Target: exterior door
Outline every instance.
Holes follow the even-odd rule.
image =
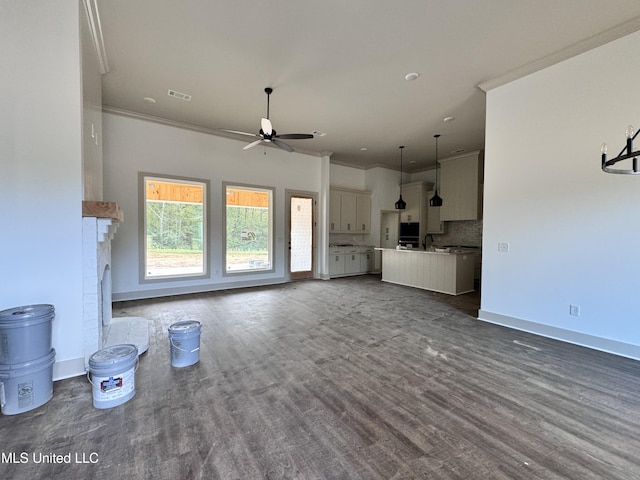
[[[315,208],[316,202],[315,195],[311,194],[306,194],[288,193],[289,215],[289,273],[290,279],[294,280],[310,278],[314,278],[315,256]]]

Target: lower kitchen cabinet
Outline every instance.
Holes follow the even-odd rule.
[[[330,277],[335,277],[353,275],[359,275],[367,273],[373,269],[373,264],[374,258],[373,247],[367,246],[351,246],[347,247],[330,247],[329,264],[329,271]]]

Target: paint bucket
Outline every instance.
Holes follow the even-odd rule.
[[[48,355],[52,347],[51,341],[52,337],[52,321],[55,315],[54,305],[40,304],[38,305],[22,306],[0,311],[0,364],[19,364],[44,357]]]
[[[0,407],[2,414],[9,415],[22,413],[36,408],[48,402],[53,397],[53,366],[55,359],[55,349],[51,348],[48,354],[34,360],[8,365],[0,364]]]
[[[171,363],[173,367],[184,367],[192,365],[199,361],[201,323],[197,321],[182,321],[172,324],[169,328]]]
[[[92,354],[89,359],[89,369],[87,376],[93,388],[93,404],[95,408],[105,409],[120,405],[126,402],[135,395],[135,375],[138,359],[138,350],[136,346],[131,344],[119,344],[107,347]]]

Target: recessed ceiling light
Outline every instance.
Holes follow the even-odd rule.
[[[455,117],[451,116],[450,116],[443,118],[443,122],[450,122],[455,120]]]
[[[369,150],[365,147],[363,147],[359,149],[361,150],[359,151],[364,151],[362,152]]]
[[[414,164],[417,162],[414,160],[409,161],[410,164]]]
[[[157,101],[153,98],[151,97],[145,97],[144,96],[143,101],[150,104],[155,104],[156,102]]]
[[[412,72],[405,75],[405,80],[408,81],[412,81],[417,79],[418,77],[419,79],[420,74],[416,72]]]

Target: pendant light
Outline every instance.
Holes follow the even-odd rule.
[[[438,172],[439,168],[438,157],[438,139],[440,136],[440,134],[436,134],[434,137],[436,141],[436,183],[435,192],[434,196],[430,199],[429,203],[431,207],[441,207],[443,203],[442,199],[438,194]]]
[[[400,195],[398,200],[395,204],[395,209],[399,210],[403,210],[406,209],[406,203],[402,198],[402,153],[404,146],[399,146],[400,152]]]

